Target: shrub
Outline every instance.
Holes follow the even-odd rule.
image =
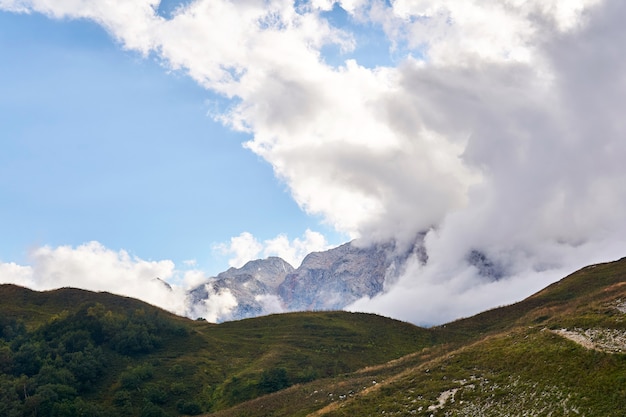
[[[166,403],[168,399],[168,393],[159,386],[155,384],[150,384],[145,387],[144,392],[144,396],[145,400],[155,404],[162,405]]]
[[[265,393],[270,393],[275,392],[288,387],[290,384],[287,376],[287,372],[285,368],[273,368],[263,372],[259,386],[260,390]]]
[[[153,370],[152,366],[148,365],[140,365],[134,368],[130,368],[123,372],[120,377],[120,382],[123,388],[129,390],[137,389],[143,382],[147,380],[152,378],[153,374]]]
[[[196,402],[190,401],[179,400],[176,405],[178,410],[181,414],[190,415],[197,415],[202,413],[202,409],[200,405]]]
[[[167,415],[164,410],[157,406],[151,403],[147,403],[143,408],[141,413],[141,417],[166,417]]]
[[[116,392],[113,398],[113,402],[117,407],[124,408],[131,407],[132,405],[130,392],[129,392],[125,390],[121,390]]]

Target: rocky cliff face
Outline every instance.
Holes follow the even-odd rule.
[[[394,245],[390,243],[374,245],[367,247],[360,247],[351,242],[325,252],[310,253],[303,261],[301,266],[295,271],[287,275],[282,283],[278,288],[278,295],[283,302],[287,310],[336,310],[341,309],[360,298],[366,296],[371,297],[383,291],[385,280],[394,277],[406,260],[406,254],[399,256],[395,254]]]
[[[420,235],[413,246],[402,250],[392,242],[363,246],[354,241],[326,251],[311,253],[304,259],[300,267],[295,270],[285,261],[277,257],[249,262],[240,269],[232,268],[211,279],[205,284],[189,292],[192,304],[204,303],[208,307],[222,303],[225,297],[231,302],[228,308],[218,314],[218,321],[239,319],[284,311],[319,310],[339,310],[365,296],[371,297],[383,291],[386,284],[398,277],[403,272],[405,263],[410,256],[415,256],[423,263],[427,261],[423,245],[423,235]]]
[[[242,319],[282,311],[282,307],[276,296],[278,288],[288,274],[294,272],[294,268],[289,263],[278,257],[271,257],[266,259],[250,261],[241,268],[231,268],[215,277],[209,279],[207,283],[197,287],[189,293],[190,302],[193,306],[202,303],[208,306],[212,304],[223,304],[223,298],[228,295],[236,302],[230,304],[230,311],[216,311],[219,321]]]

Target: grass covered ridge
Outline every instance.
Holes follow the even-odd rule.
[[[578,415],[590,417],[621,417],[626,407],[626,321],[626,258],[619,261],[584,268],[523,301],[430,329],[433,343],[399,359],[353,373],[296,386],[211,415],[216,417],[257,416],[481,416],[489,417],[542,415],[561,416]],[[559,334],[562,329],[596,338],[594,348],[588,348]]]
[[[217,325],[181,318],[134,299],[73,289],[38,292],[11,285],[1,285],[0,293],[0,416],[118,416],[127,415],[150,416],[192,415],[228,408],[242,402],[298,384],[352,372],[369,365],[384,363],[432,343],[432,332],[415,326],[374,315],[339,312],[298,313],[270,316]]]
[[[9,285],[0,286],[0,416],[167,416],[203,414],[217,417],[314,416],[505,416],[546,415],[623,416],[626,399],[626,259],[582,269],[521,302],[428,329],[374,315],[339,312],[288,313],[215,325],[178,317],[136,300],[107,294],[68,289],[40,293]]]

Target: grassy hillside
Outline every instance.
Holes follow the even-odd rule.
[[[119,416],[126,415],[149,416],[191,415],[228,408],[245,401],[301,383],[353,372],[368,365],[381,364],[432,344],[432,331],[373,315],[338,312],[300,313],[271,316],[216,325],[178,317],[134,299],[73,289],[37,292],[11,285],[1,285],[0,290],[0,416]]]
[[[351,374],[296,386],[211,415],[216,417],[241,416],[376,416],[385,415],[408,416],[586,416],[623,416],[626,407],[626,259],[615,262],[587,267],[521,302],[431,329],[434,343],[414,353],[380,366],[367,368]]]
[[[137,300],[106,294],[71,289],[37,292],[10,285],[0,285],[0,415],[9,417],[28,416],[167,416],[203,414],[217,417],[266,416],[512,416],[547,415],[622,416],[626,401],[626,259],[582,269],[521,302],[427,330],[376,315],[335,312],[296,313],[276,315],[215,325],[178,317]]]

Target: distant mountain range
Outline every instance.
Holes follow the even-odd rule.
[[[280,312],[326,310],[340,310],[362,297],[372,297],[380,293],[403,272],[405,264],[410,257],[414,257],[420,262],[425,263],[427,258],[423,243],[424,235],[419,235],[414,244],[402,249],[393,242],[381,244],[362,245],[359,241],[353,241],[323,252],[314,252],[306,256],[300,266],[296,269],[281,258],[275,257],[251,261],[240,268],[231,268],[211,278],[189,292],[190,305],[195,306],[203,304],[220,303],[219,299],[228,296],[237,303],[230,310],[219,317],[218,321],[235,320]]]

